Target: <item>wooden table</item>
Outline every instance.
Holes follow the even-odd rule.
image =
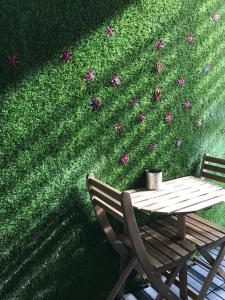
[[[188,176],[163,182],[160,190],[149,191],[144,189],[144,188],[128,190],[131,195],[132,203],[134,207],[148,214],[154,213],[175,214],[177,217],[177,234],[180,238],[185,239],[185,214],[205,209],[220,203],[225,202],[225,189],[213,183],[197,177]]]

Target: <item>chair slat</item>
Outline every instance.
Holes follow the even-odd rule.
[[[217,175],[209,173],[203,171],[202,173],[202,177],[203,177],[215,180],[220,182],[225,183],[225,177],[224,177]]]
[[[225,159],[219,158],[208,156],[206,154],[205,159],[205,161],[211,162],[219,164],[225,165]]]
[[[203,170],[204,169],[220,173],[225,174],[225,168],[224,168],[217,166],[209,164],[204,164],[203,166]]]
[[[96,205],[100,207],[106,211],[108,213],[114,217],[121,222],[124,223],[124,218],[122,213],[106,203],[100,199],[99,199],[94,196],[92,200],[94,203]]]
[[[106,184],[95,178],[91,177],[89,177],[88,180],[88,185],[94,186],[95,187],[107,194],[116,200],[121,201],[121,192],[114,188]]]

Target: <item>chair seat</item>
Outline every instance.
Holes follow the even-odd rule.
[[[216,245],[218,245],[225,241],[225,228],[219,225],[213,223],[195,214],[186,214],[186,239],[194,244],[197,248],[210,248]],[[177,230],[176,217],[170,217],[163,220],[158,220],[156,221],[159,226],[159,231],[162,231],[162,228],[166,228],[169,232],[175,235]]]
[[[140,235],[149,257],[154,268],[161,272],[166,269],[166,270],[174,268],[180,261],[189,256],[197,249],[191,243],[187,241],[182,241],[175,238],[173,242],[168,236],[157,230],[158,225],[154,222],[147,226],[143,226],[139,228]],[[125,244],[128,248],[132,248],[129,238],[124,235],[120,235],[119,237]]]

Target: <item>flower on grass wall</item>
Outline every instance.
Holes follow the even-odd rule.
[[[225,134],[225,128],[223,128],[222,131],[223,134]]]
[[[184,105],[185,109],[189,109],[191,106],[191,101],[188,99],[186,99]]]
[[[117,123],[115,127],[115,131],[118,135],[122,133],[124,129],[124,125],[121,123]]]
[[[162,40],[159,40],[156,44],[155,46],[157,50],[160,50],[164,48],[164,44],[163,44]]]
[[[163,70],[164,66],[159,60],[156,65],[157,74],[160,74]]]
[[[64,50],[62,54],[62,57],[65,62],[71,61],[73,56],[71,52],[67,50]]]
[[[180,148],[182,144],[182,140],[179,139],[175,141],[177,142],[175,143],[177,148]]]
[[[185,85],[185,81],[184,77],[181,77],[177,79],[177,82],[180,87],[183,87]]]
[[[213,22],[217,22],[220,18],[220,14],[217,12],[216,12],[211,15],[211,19]]]
[[[108,26],[106,29],[106,34],[107,32],[108,37],[112,37],[115,33],[115,31],[113,27],[112,26]]]
[[[101,107],[102,103],[100,99],[101,98],[96,97],[92,99],[91,102],[92,109],[93,111],[97,110]]]
[[[210,70],[210,66],[209,65],[205,65],[203,71],[204,69],[204,73],[207,74],[208,74]]]
[[[111,81],[111,82],[113,86],[117,86],[121,84],[121,80],[119,75],[116,74],[112,76]]]
[[[198,117],[196,120],[196,127],[198,127],[198,128],[202,126],[202,118]]]
[[[193,34],[190,33],[187,38],[187,40],[189,44],[193,44],[195,42],[195,38]]]
[[[127,153],[123,153],[120,158],[120,161],[122,165],[127,166],[129,161],[129,155]]]
[[[156,101],[159,101],[162,95],[162,93],[160,89],[158,88],[157,87],[154,93]]]
[[[164,118],[167,123],[168,121],[168,123],[172,121],[173,117],[170,113],[167,113]]]
[[[137,118],[139,122],[143,122],[145,119],[145,113],[144,112],[140,112],[137,117]]]
[[[139,100],[135,98],[133,98],[130,103],[132,104],[130,105],[134,108],[139,106]]]
[[[153,151],[157,150],[157,146],[156,143],[152,142],[149,144],[149,147],[152,152]]]
[[[85,80],[88,81],[90,81],[94,79],[95,77],[95,72],[92,70],[88,70],[85,76]]]
[[[7,56],[7,62],[10,67],[15,68],[21,63],[17,58],[15,54],[11,56]]]

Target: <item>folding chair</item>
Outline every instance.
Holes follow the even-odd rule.
[[[158,293],[157,300],[164,298],[170,300],[187,299],[187,285],[185,276],[181,276],[180,281],[180,297],[177,296],[170,288],[182,268],[186,270],[186,264],[187,260],[192,254],[195,249],[188,241],[174,241],[156,230],[153,225],[138,227],[136,221],[131,201],[130,194],[126,192],[122,193],[108,185],[97,179],[92,175],[87,175],[87,184],[89,193],[98,219],[103,230],[112,246],[119,255],[120,259],[120,268],[119,277],[106,300],[112,300],[121,296],[126,281],[132,270],[136,270],[145,280],[147,280]],[[120,235],[116,234],[109,221],[107,215],[109,214],[123,224],[124,228],[124,232]]]

